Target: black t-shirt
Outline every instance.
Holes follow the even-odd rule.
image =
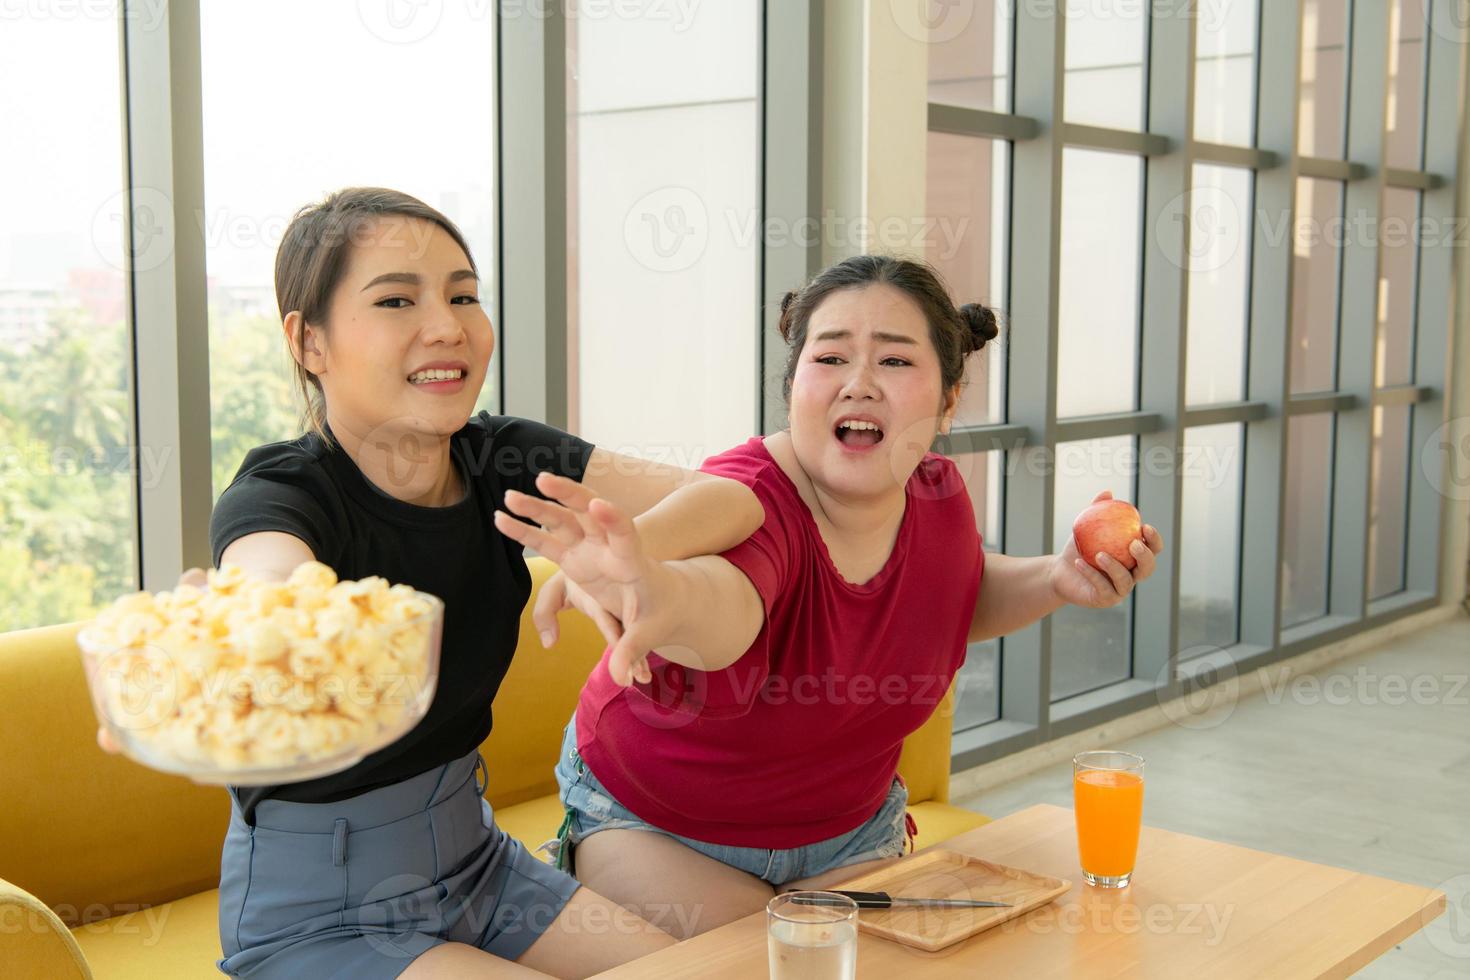
[[[536,495],[535,476],[544,469],[580,481],[593,448],[590,443],[539,422],[480,413],[451,438],[451,455],[467,493],[459,503],[444,507],[421,507],[393,498],[373,485],[341,448],[331,448],[316,434],[252,449],[215,507],[211,522],[211,548],[215,565],[228,544],[248,533],[279,530],[298,537],[343,580],[376,575],[439,596],[445,604],[439,676],[433,702],[424,719],[405,736],[341,773],[294,784],[237,788],[247,821],[252,823],[255,806],[263,799],[328,803],[408,778],[473,751],[492,731],[491,704],[516,648],[520,618],[532,587],[520,544],[496,531],[491,518],[509,488]]]

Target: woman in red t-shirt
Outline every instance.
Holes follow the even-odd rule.
[[[507,507],[542,526],[540,530],[497,513],[500,530],[560,563],[566,577],[546,587],[536,610],[544,644],[555,642],[555,610],[572,601],[595,616],[611,644],[583,691],[556,773],[568,811],[559,856],[574,846],[581,881],[680,936],[702,932],[761,908],[776,890],[822,886],[902,854],[908,828],[898,762],[903,740],[932,715],[963,661],[967,643],[1013,632],[1069,603],[1098,608],[1115,605],[1152,571],[1163,540],[1151,526],[1132,544],[1133,572],[1106,554],[1089,566],[1070,539],[1060,555],[1023,558],[983,553],[967,491],[952,461],[928,451],[937,435],[948,432],[958,403],[966,357],[997,336],[994,314],[976,303],[956,309],[935,273],[922,263],[864,255],[836,264],[784,299],[779,327],[791,350],[785,378],[791,428],[710,458],[703,469],[750,485],[766,511],[765,524],[745,542],[722,555],[663,563],[648,559],[627,517],[576,483],[544,475],[537,487],[560,504],[508,493]]]

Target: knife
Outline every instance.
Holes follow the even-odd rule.
[[[825,891],[852,899],[860,909],[889,909],[894,907],[969,908],[1012,907],[1010,903],[972,900],[902,897],[894,897],[886,892],[847,891],[831,889]],[[817,893],[793,898],[794,903],[811,905],[838,904],[830,901],[824,901]]]

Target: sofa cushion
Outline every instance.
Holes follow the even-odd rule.
[[[558,796],[554,794],[512,806],[494,809],[496,824],[519,841],[537,857],[547,861],[548,855],[535,852],[537,847],[556,836],[564,817],[565,811]]]
[[[76,624],[7,633],[0,644],[0,715],[10,736],[0,740],[0,769],[8,786],[24,789],[8,795],[0,809],[0,874],[55,909],[68,926],[142,904],[159,904],[209,888],[218,883],[220,849],[229,819],[229,800],[222,788],[201,786],[145,768],[124,757],[106,755],[95,742],[97,728],[75,639]]]
[[[991,822],[991,818],[983,814],[948,804],[932,801],[926,801],[910,805],[909,810],[917,824],[918,832],[915,837],[915,850],[920,849],[977,828]]]
[[[213,964],[222,956],[218,926],[218,889],[212,889],[159,906],[72,928],[72,933],[87,959],[96,980],[169,980],[219,979],[222,975]]]

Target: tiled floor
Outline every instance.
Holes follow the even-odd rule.
[[[1450,903],[1443,916],[1356,975],[1374,980],[1470,977],[1470,618],[1462,616],[1283,684],[1269,667],[1263,691],[1182,726],[1173,724],[1117,746],[1143,755],[1148,762],[1145,820],[1151,825],[1441,889]],[[955,802],[1000,817],[1041,801],[1071,806],[1071,765],[1065,762]]]

